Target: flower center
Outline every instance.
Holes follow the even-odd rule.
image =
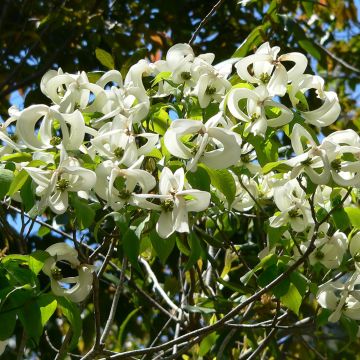
[[[341,159],[336,159],[332,161],[331,164],[330,163],[332,169],[338,172],[339,171],[340,171],[342,166],[341,163]]]
[[[241,155],[241,161],[244,163],[249,163],[250,161],[250,155],[248,154],[245,154]]]
[[[206,96],[207,95],[212,95],[216,93],[216,87],[215,87],[208,85],[205,91]]]
[[[174,203],[173,200],[169,199],[165,200],[165,201],[161,203],[161,208],[166,212],[170,212],[172,211],[174,207]]]
[[[317,251],[316,249],[315,255],[314,253],[315,258],[319,260],[323,259],[325,255],[322,251],[318,249]]]
[[[255,121],[260,118],[260,115],[256,113],[253,113],[250,117],[250,119],[252,122]]]
[[[51,269],[51,274],[54,280],[59,281],[63,278],[62,270],[58,267],[56,266]]]
[[[120,148],[122,147],[117,147],[114,151],[114,153],[115,157],[119,159],[123,157],[124,153],[124,149]]]
[[[271,77],[268,73],[262,73],[260,76],[260,81],[265,84],[269,82]]]
[[[182,72],[181,74],[181,78],[186,81],[191,79],[191,75],[190,72]]]
[[[60,137],[59,137],[56,136],[52,137],[50,141],[50,145],[55,146],[60,145],[62,140]]]
[[[290,218],[295,218],[300,216],[299,211],[297,209],[293,209],[288,212]]]
[[[119,192],[119,196],[122,200],[126,200],[130,198],[131,197],[131,193],[127,190],[125,189],[120,191]]]
[[[62,192],[66,190],[70,185],[70,184],[69,180],[65,179],[61,179],[57,181],[56,188]]]

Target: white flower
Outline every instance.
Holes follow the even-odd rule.
[[[233,174],[234,180],[235,180],[236,190],[235,197],[233,203],[231,204],[231,208],[241,212],[248,211],[252,209],[255,204],[254,199],[258,199],[258,189],[257,184],[254,180],[247,176],[243,175],[240,176],[241,181],[244,186],[242,186],[237,176]]]
[[[193,92],[197,96],[199,100],[199,104],[201,108],[205,108],[214,100],[220,102],[225,94],[226,90],[230,88],[231,86],[230,82],[216,72],[211,72],[209,73],[202,74],[198,80]]]
[[[173,121],[164,136],[164,141],[165,145],[171,154],[178,157],[190,160],[187,164],[187,170],[196,170],[197,163],[201,162],[212,168],[219,169],[226,168],[237,163],[240,157],[241,149],[240,150],[241,139],[238,134],[230,130],[217,126],[219,125],[228,126],[220,112],[211,118],[204,125],[201,121],[181,119]],[[191,143],[192,148],[184,144],[181,139],[186,135],[190,135],[194,133],[194,137]]]
[[[142,155],[148,154],[155,146],[158,141],[160,135],[152,133],[142,133],[138,134],[134,133],[132,122],[121,114],[114,117],[113,121],[105,124],[100,128],[97,134],[91,141],[95,150],[102,156],[115,162],[118,164],[123,164],[126,166],[131,166]],[[143,140],[147,142],[138,148],[136,140]]]
[[[235,65],[238,74],[240,78],[251,83],[262,84],[266,84],[267,89],[272,96],[275,95],[283,96],[286,92],[287,83],[295,80],[304,73],[307,66],[307,59],[303,54],[296,52],[285,54],[278,56],[280,48],[276,46],[271,48],[267,41],[259,47],[255,53],[242,59]],[[295,64],[288,70],[284,67],[283,62],[291,62]],[[250,74],[249,69],[249,65],[252,65],[253,75]]]
[[[344,284],[341,280],[326,283],[320,286],[317,295],[317,300],[321,307],[328,309],[333,311],[328,320],[331,322],[337,322],[340,318],[342,313],[355,320],[360,320],[360,291],[355,289],[356,285],[360,284],[360,273],[356,272],[351,275],[351,276]]]
[[[197,212],[205,210],[209,206],[210,200],[210,193],[194,189],[184,190],[185,182],[184,169],[179,167],[173,174],[169,168],[164,167],[160,176],[159,185],[159,195],[145,194],[140,194],[138,197],[144,199],[137,205],[141,207],[162,211],[156,226],[156,230],[161,237],[166,238],[170,236],[174,232],[190,232],[188,221],[188,212],[192,211]],[[158,205],[145,200],[147,198],[160,199],[162,205]]]
[[[319,99],[323,100],[323,104],[317,109],[309,111],[303,111],[298,105],[298,109],[307,123],[320,127],[329,126],[335,121],[336,121],[341,111],[340,105],[336,93],[332,91],[324,91],[324,80],[319,76],[306,74],[298,78],[292,83],[289,96],[293,106],[296,107],[299,103],[299,99],[295,96],[299,92],[304,93],[310,89],[315,89]]]
[[[84,71],[78,74],[63,73],[60,68],[58,71],[50,70],[43,76],[40,86],[43,93],[52,100],[55,104],[59,105],[59,111],[62,113],[71,113],[78,108],[83,109],[87,106],[89,100],[90,92],[88,86],[90,84],[86,74]]]
[[[55,170],[45,170],[33,167],[26,167],[24,168],[29,174],[35,183],[38,185],[36,189],[36,194],[41,197],[40,203],[38,205],[38,213],[42,212],[46,206],[50,206],[51,210],[57,214],[62,214],[68,209],[68,192],[73,192],[88,191],[94,187],[96,180],[96,176],[94,172],[90,170],[81,167],[78,160],[67,155],[66,151],[62,147],[60,155],[60,162],[58,168]]]
[[[270,226],[275,227],[275,228],[289,224],[294,231],[301,232],[305,230],[308,226],[313,224],[314,220],[312,218],[309,204],[306,199],[306,194],[301,188],[296,180],[291,180],[283,185],[274,188],[274,200],[281,213],[270,218]]]
[[[313,183],[318,184],[327,184],[330,179],[330,166],[327,154],[335,150],[335,146],[330,146],[332,144],[318,145],[307,130],[299,124],[295,124],[291,134],[291,143],[296,156],[284,162],[286,164],[293,168],[290,176],[292,179],[298,176],[300,173],[305,172],[310,178]]]
[[[339,267],[342,261],[344,255],[347,249],[348,240],[346,235],[340,231],[336,231],[332,236],[328,236],[327,232],[330,226],[328,223],[325,223],[320,226],[316,238],[314,242],[315,250],[309,255],[309,259],[311,266],[318,262],[325,266],[326,268],[330,269],[334,269]],[[310,240],[305,243],[299,245],[303,253],[306,251],[310,243]],[[313,235],[313,232],[311,230],[309,236],[310,239]]]
[[[247,123],[245,129],[248,134],[250,132],[256,135],[264,136],[268,126],[273,127],[283,126],[291,121],[293,117],[293,113],[285,106],[272,100],[272,97],[265,86],[262,85],[252,90],[245,88],[236,88],[230,91],[227,98],[227,105],[231,114],[236,118]],[[241,110],[239,106],[239,101],[244,99],[246,100],[246,113]],[[271,108],[274,117],[269,118],[266,114],[266,108]]]
[[[46,259],[42,270],[51,280],[51,288],[53,293],[58,296],[65,296],[74,302],[83,302],[90,292],[91,291],[93,278],[92,273],[93,270],[92,266],[85,264],[81,264],[78,258],[78,254],[75,249],[64,243],[59,243],[51,245],[46,251],[50,254],[50,257]],[[64,276],[62,268],[63,264],[78,272],[78,275],[74,276]]]
[[[95,187],[95,192],[102,198],[107,201],[109,206],[116,211],[122,208],[127,204],[137,205],[139,201],[138,198],[138,192],[147,193],[156,186],[155,178],[148,172],[139,168],[143,160],[143,155],[132,166],[127,169],[122,169],[117,166],[117,164],[109,160],[103,162],[96,168],[97,181]],[[137,186],[141,189],[135,192]]]
[[[33,150],[48,149],[62,144],[66,150],[78,150],[81,146],[83,142],[85,134],[88,130],[92,133],[91,129],[86,127],[81,112],[77,110],[70,114],[61,114],[56,107],[49,107],[45,105],[32,105],[22,111],[17,121],[17,131],[20,138],[27,147]],[[36,126],[41,119],[41,123],[38,132],[36,130]],[[55,125],[59,125],[59,130],[55,129]],[[53,135],[54,131],[58,134]]]

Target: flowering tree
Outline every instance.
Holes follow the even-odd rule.
[[[131,66],[124,77],[117,71],[69,74],[61,69],[48,71],[41,80],[41,91],[49,99],[48,104],[34,104],[21,111],[12,106],[0,130],[0,196],[3,207],[19,212],[21,230],[14,240],[19,243],[20,254],[8,253],[11,237],[0,256],[0,345],[3,353],[21,359],[23,353],[46,358],[64,359],[68,356],[86,359],[192,359],[253,359],[259,356],[296,356],[304,350],[310,359],[326,355],[329,343],[308,337],[309,333],[334,335],[333,344],[337,349],[356,341],[360,316],[359,272],[360,228],[357,189],[360,185],[360,136],[352,129],[337,131],[331,128],[341,111],[336,92],[328,91],[322,77],[310,74],[307,57],[299,52],[282,53],[279,47],[264,43],[253,54],[242,57],[236,56],[213,66],[214,54],[195,54],[189,44],[177,44],[170,48],[164,59],[153,62],[141,60]],[[27,242],[34,223],[40,224],[39,234],[50,246],[38,243],[27,252]],[[113,67],[111,55],[99,50],[96,55],[105,66]],[[316,94],[316,103],[308,100]],[[331,129],[326,137],[323,128]]]

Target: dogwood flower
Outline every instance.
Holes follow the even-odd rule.
[[[283,96],[286,92],[286,87],[289,82],[296,80],[299,76],[303,74],[307,66],[307,58],[302,54],[298,52],[294,52],[278,56],[280,49],[278,46],[272,47],[266,42],[260,46],[254,54],[243,58],[235,65],[238,74],[240,78],[251,83],[262,84],[266,84],[269,94]],[[286,70],[285,66],[282,63],[285,62],[293,62],[294,64],[290,70]],[[252,65],[253,75],[249,73],[249,66]]]
[[[283,185],[274,188],[274,202],[281,212],[280,214],[272,216],[270,219],[270,226],[275,227],[275,228],[289,224],[294,231],[301,232],[305,230],[308,226],[313,224],[314,220],[312,218],[310,208],[306,199],[306,195],[295,179],[289,181]]]
[[[139,206],[143,208],[147,208],[155,210],[160,210],[161,214],[156,225],[156,229],[159,235],[163,238],[168,238],[174,232],[190,232],[188,221],[188,213],[193,211],[196,212],[202,211],[209,207],[210,199],[210,193],[194,189],[190,189],[184,190],[185,184],[185,176],[183,168],[177,169],[173,174],[169,168],[164,167],[161,173],[159,181],[159,195],[153,194],[139,194]],[[160,205],[152,203],[146,200],[148,198],[159,199],[161,203]]]
[[[109,206],[116,211],[122,208],[127,204],[131,204],[137,206],[140,200],[138,199],[139,195],[135,190],[136,186],[140,188],[142,193],[146,193],[153,189],[156,185],[155,178],[148,172],[139,168],[143,160],[143,155],[131,166],[127,169],[122,169],[117,166],[117,164],[109,160],[103,162],[97,167],[96,171],[97,181],[95,187],[95,192],[102,198],[107,201]]]
[[[85,126],[85,123],[81,112],[77,110],[70,114],[61,114],[56,107],[49,107],[45,105],[32,105],[21,112],[17,121],[17,128],[18,136],[27,147],[33,150],[47,149],[55,147],[62,144],[66,150],[77,150],[81,147],[86,132],[94,133],[93,131]],[[56,123],[59,125],[59,133],[54,135]],[[41,123],[37,134],[36,127],[39,120]]]
[[[201,162],[210,167],[217,169],[226,168],[235,164],[239,160],[241,151],[240,147],[241,143],[241,137],[236,133],[223,127],[219,127],[218,125],[228,126],[221,114],[221,112],[209,119],[204,125],[201,121],[195,120],[180,119],[172,122],[164,136],[164,141],[165,145],[171,154],[178,157],[189,160],[187,164],[187,170],[196,170],[197,163]],[[194,139],[189,143],[191,147],[184,144],[181,140],[184,136],[194,134]]]
[[[339,280],[326,283],[320,286],[317,295],[317,301],[322,307],[333,311],[328,320],[331,322],[337,322],[343,314],[352,319],[356,320],[360,320],[360,291],[354,287],[360,283],[360,272],[355,272],[344,282]]]
[[[158,141],[160,135],[152,133],[134,133],[132,122],[127,118],[120,114],[115,116],[112,122],[108,122],[101,127],[96,135],[91,141],[94,148],[100,155],[117,163],[118,164],[123,164],[126,166],[131,166],[141,155],[145,155],[151,151]],[[138,140],[144,140],[147,142],[139,147],[137,145]]]
[[[273,127],[283,126],[291,121],[293,117],[293,113],[285,106],[272,100],[272,97],[265,86],[261,85],[252,90],[247,88],[236,88],[230,91],[227,98],[227,105],[231,114],[236,118],[247,123],[245,128],[247,134],[250,132],[256,135],[264,136],[268,126]],[[244,99],[246,100],[246,113],[239,108],[239,101]],[[272,117],[267,116],[266,109],[272,109]]]
[[[299,77],[292,84],[290,89],[289,96],[293,106],[296,107],[306,122],[315,126],[320,127],[328,126],[335,122],[339,115],[341,110],[338,98],[335,92],[331,91],[324,91],[324,80],[319,76],[306,74]],[[316,89],[317,97],[323,101],[323,104],[317,109],[309,111],[310,110],[304,110],[302,106],[299,105],[300,101],[298,97],[296,96],[298,92],[304,93],[310,89]]]
[[[309,256],[310,265],[314,265],[316,263],[320,263],[329,269],[334,269],[339,267],[342,261],[344,255],[347,249],[348,240],[346,235],[338,230],[331,236],[327,235],[327,233],[330,227],[329,223],[324,223],[319,227],[316,238],[314,242],[315,249]],[[304,253],[307,249],[310,243],[310,240],[306,242],[299,245],[300,250]],[[309,240],[313,235],[313,231],[309,231]]]
[[[38,186],[35,191],[37,195],[41,197],[41,199],[38,205],[38,212],[41,213],[48,205],[55,214],[62,214],[68,209],[68,192],[86,192],[94,187],[96,180],[96,176],[94,172],[90,170],[81,167],[79,161],[76,159],[67,155],[65,149],[61,148],[59,167],[55,170],[45,170],[40,168],[30,167],[26,167],[24,168]]]
[[[88,86],[90,84],[86,74],[84,71],[78,74],[63,73],[61,69],[57,71],[53,70],[49,70],[42,78],[40,86],[42,92],[56,104],[59,106],[59,111],[62,113],[73,113],[77,108],[84,109],[88,105],[90,93]]]
[[[42,270],[51,280],[51,288],[53,293],[57,296],[64,296],[75,302],[81,302],[85,300],[92,288],[93,277],[92,274],[93,269],[92,266],[85,264],[81,264],[78,258],[78,252],[76,250],[65,243],[56,243],[46,249],[50,257],[46,259]],[[73,271],[79,273],[75,276],[65,276],[64,271],[66,266]]]
[[[255,203],[254,199],[258,199],[258,189],[257,184],[254,180],[247,176],[243,175],[240,176],[241,183],[236,175],[233,175],[235,181],[236,189],[235,198],[232,204],[231,203],[231,208],[241,212],[248,211],[254,207]]]

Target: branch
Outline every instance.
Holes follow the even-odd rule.
[[[116,289],[112,303],[108,318],[102,335],[100,341],[101,343],[105,343],[107,337],[109,333],[114,320],[117,308],[123,285],[125,277],[125,273],[127,265],[127,259],[125,256],[123,259],[121,272],[119,282],[116,288]]]
[[[140,257],[139,259],[142,264],[144,265],[145,269],[153,282],[154,286],[154,287],[169,306],[179,314],[182,314],[182,310],[171,300],[160,285],[155,275],[150,266],[146,260]]]
[[[193,45],[192,44],[198,35],[203,26],[208,22],[210,18],[222,4],[225,0],[219,0],[213,7],[210,11],[204,18],[200,23],[192,35],[192,36],[188,43],[189,45]]]

